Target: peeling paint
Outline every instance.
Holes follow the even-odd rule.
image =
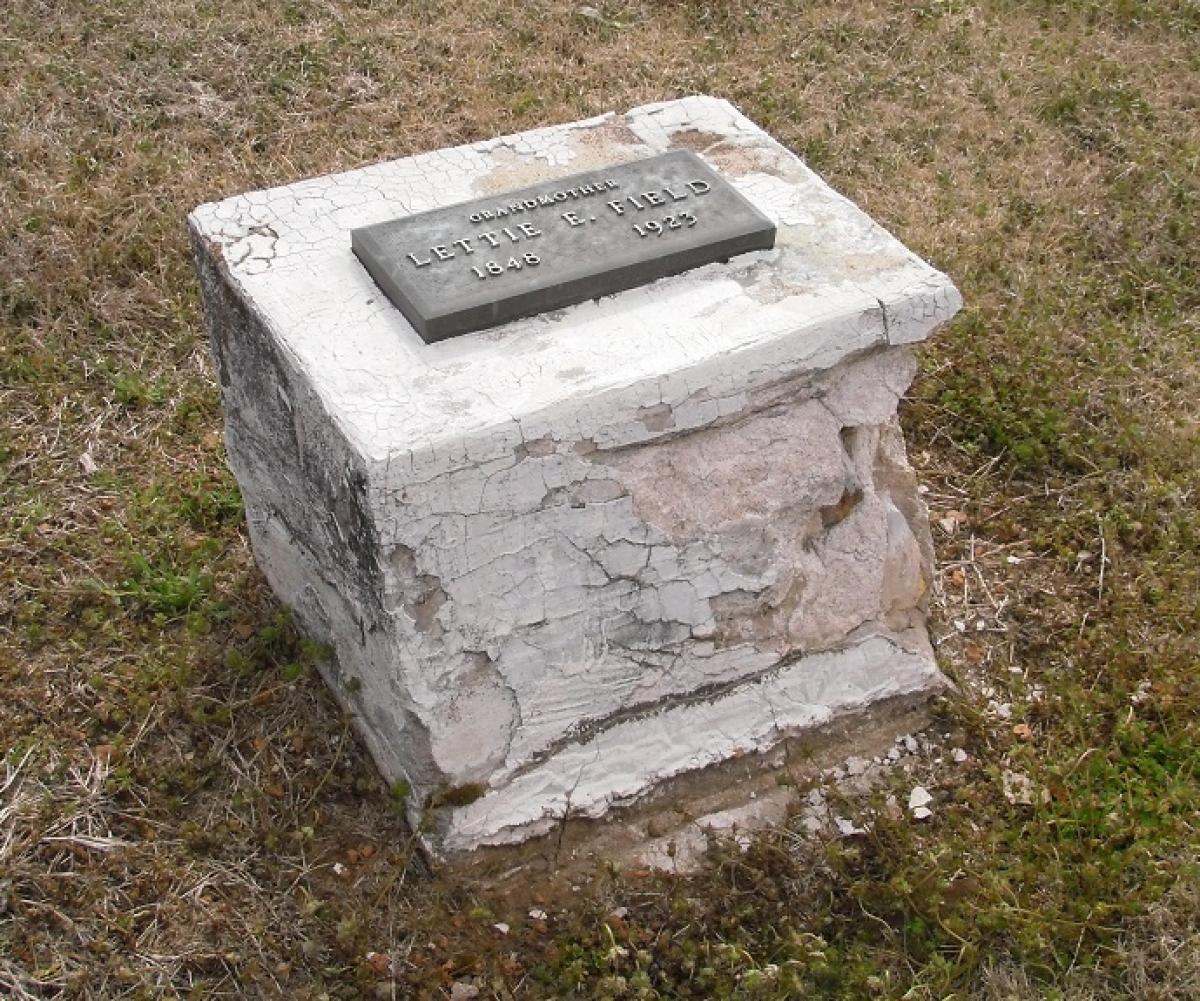
[[[956,290],[723,100],[690,98],[244,195],[197,209],[190,219],[226,411],[230,459],[244,493],[255,554],[274,589],[337,654],[325,671],[386,776],[411,783],[413,823],[438,789],[479,788],[472,802],[445,802],[427,836],[434,850],[459,850],[545,831],[568,808],[593,817],[675,775],[748,752],[881,698],[936,687],[940,678],[922,636],[932,551],[926,518],[894,415],[915,368],[910,348],[959,308]],[[747,166],[734,183],[781,225],[781,247],[491,331],[427,347],[383,298],[349,252],[348,229],[397,214],[452,203],[528,169],[552,176],[703,140],[712,162]]]

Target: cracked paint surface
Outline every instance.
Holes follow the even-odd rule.
[[[401,160],[201,206],[189,218],[226,409],[229,456],[245,497],[255,554],[273,586],[311,632],[337,651],[325,675],[348,706],[385,776],[411,783],[413,821],[425,819],[432,848],[448,852],[539,834],[569,812],[593,817],[675,775],[753,751],[877,699],[932,689],[940,682],[923,629],[931,556],[928,528],[894,415],[914,370],[910,347],[955,313],[961,301],[949,280],[915,256],[723,100],[696,97]],[[617,295],[426,346],[351,255],[349,229],[522,184],[663,152],[679,145],[696,150],[779,225],[777,246]],[[480,799],[421,818],[425,796],[467,784],[484,790]]]

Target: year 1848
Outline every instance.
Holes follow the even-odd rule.
[[[479,279],[484,279],[503,275],[510,271],[518,271],[527,266],[531,267],[540,265],[541,261],[538,255],[531,253],[525,253],[520,258],[512,257],[504,264],[497,261],[491,261],[482,266],[472,266],[471,269]]]

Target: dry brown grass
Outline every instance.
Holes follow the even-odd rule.
[[[810,996],[1042,996],[1056,988],[1096,996],[1195,997],[1197,593],[1198,184],[1200,169],[1200,9],[1194,1],[747,3],[598,3],[599,20],[560,3],[112,2],[7,1],[0,13],[0,746],[0,988],[15,997],[286,996],[444,996],[452,982],[477,975],[484,996],[782,996],[793,973]],[[946,783],[937,827],[888,833],[836,856],[816,887],[771,847],[685,886],[602,876],[541,930],[521,899],[430,878],[416,867],[392,802],[310,668],[315,655],[281,618],[252,565],[220,443],[220,420],[182,224],[194,204],[234,192],[694,91],[726,95],[962,286],[969,309],[927,354],[907,426],[936,517],[964,516],[936,534],[942,570],[937,623],[944,663],[968,684],[945,720],[967,739],[974,764]],[[999,795],[1001,770],[1020,769],[1056,790],[1052,808],[1032,813]],[[634,912],[625,922],[603,918],[617,902]]]

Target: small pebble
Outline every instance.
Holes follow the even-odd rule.
[[[932,795],[922,786],[918,785],[913,788],[910,794],[908,806],[913,811],[927,806],[933,799]]]
[[[845,770],[846,774],[852,777],[862,776],[868,770],[870,763],[867,759],[855,756],[852,756],[845,761]]]

